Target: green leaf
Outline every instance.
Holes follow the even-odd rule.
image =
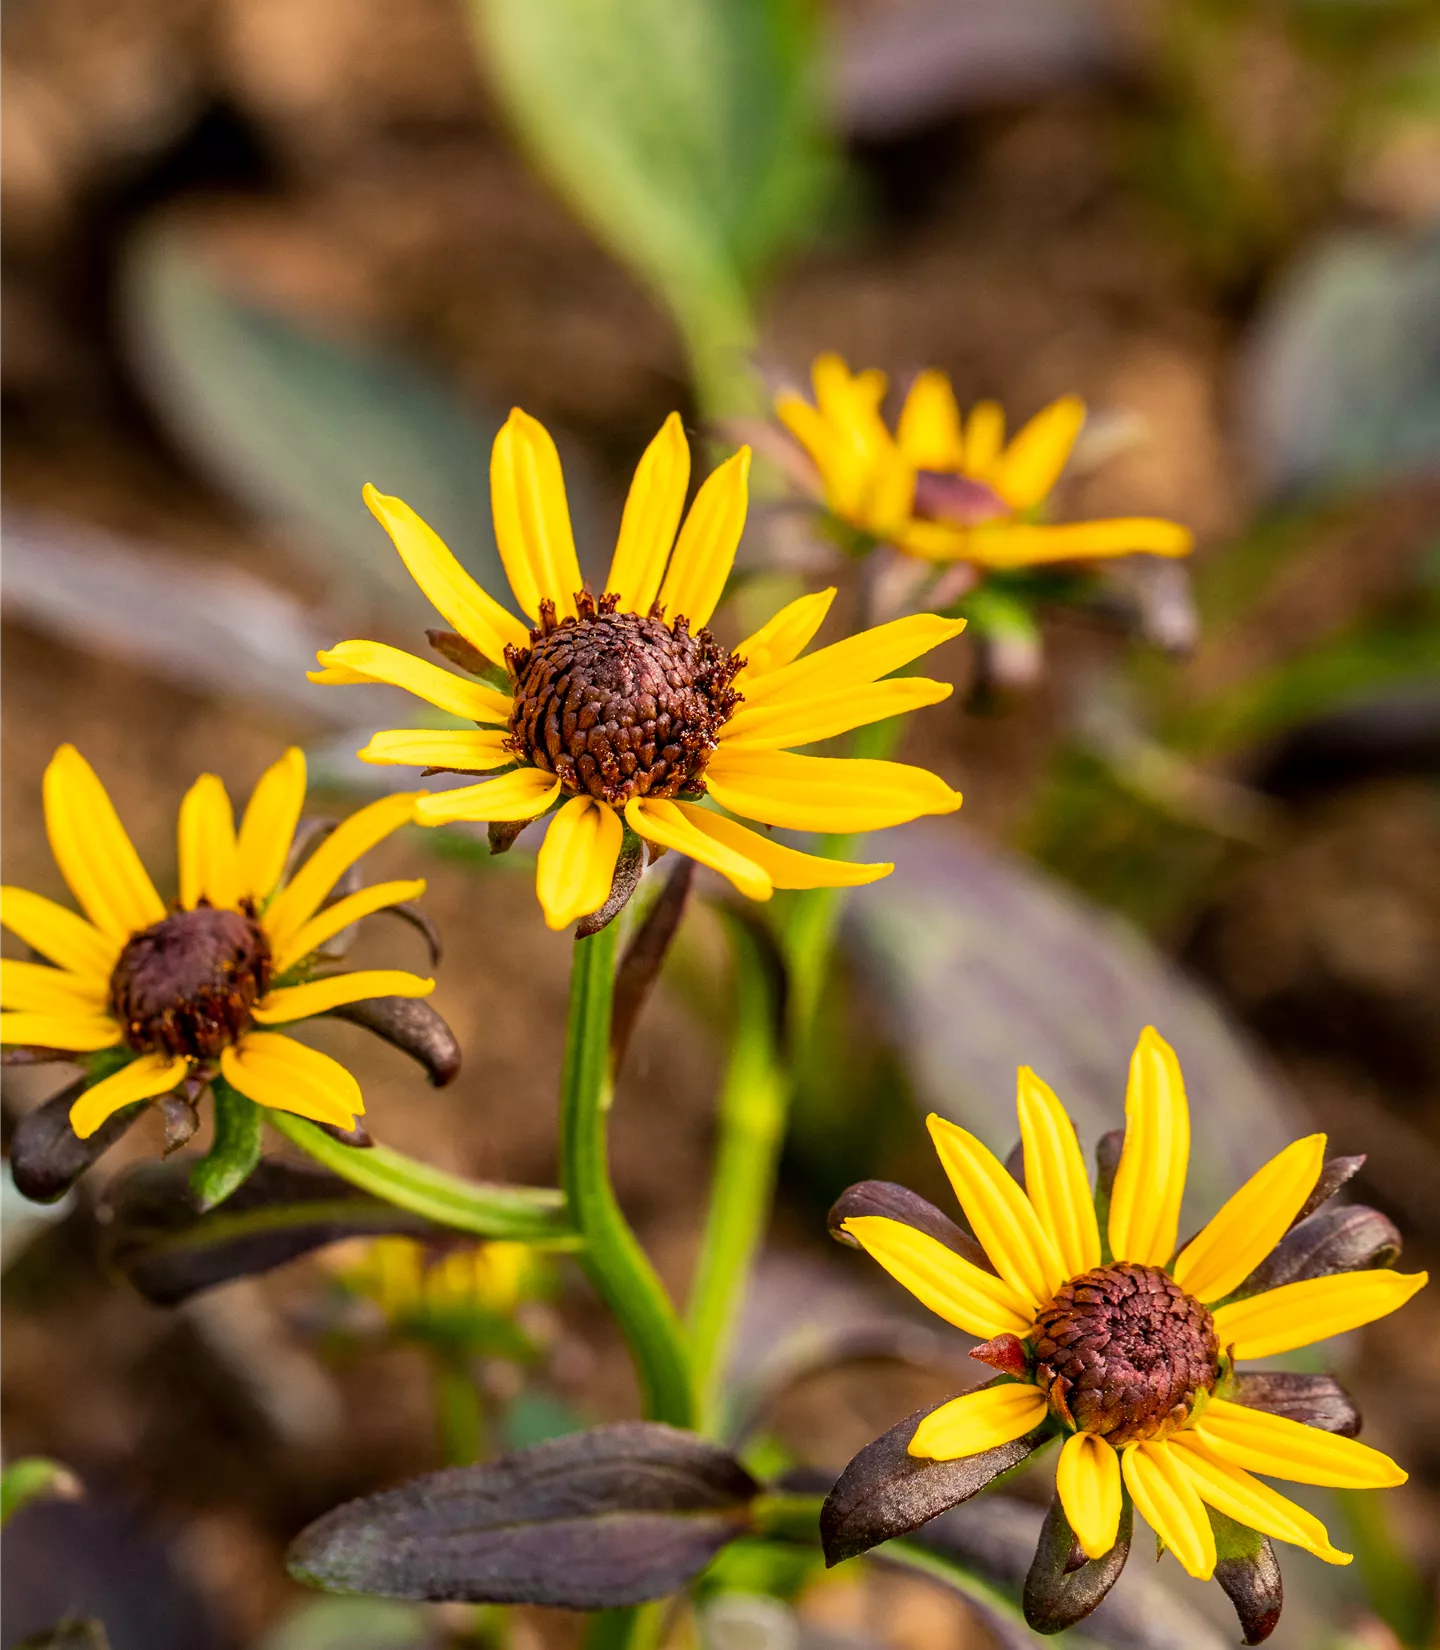
[[[42,1457],[25,1457],[10,1463],[0,1474],[0,1527],[8,1523],[14,1514],[33,1501],[41,1499],[74,1499],[82,1493],[79,1481],[70,1470],[58,1462]]]
[[[196,1164],[191,1172],[191,1187],[201,1211],[210,1210],[222,1203],[244,1183],[259,1162],[261,1146],[262,1114],[256,1103],[234,1089],[222,1077],[212,1079],[211,1088],[214,1123],[214,1139],[209,1153]]]
[[[755,402],[742,362],[755,332],[750,295],[765,268],[813,222],[832,164],[820,127],[812,6],[802,0],[472,0],[487,58],[526,142],[578,215],[664,298],[688,342],[710,411],[735,411]]]
[[[314,1159],[350,1183],[390,1203],[453,1229],[485,1237],[543,1244],[556,1249],[576,1248],[579,1240],[565,1217],[563,1194],[556,1189],[510,1186],[470,1181],[412,1160],[380,1144],[361,1149],[341,1144],[312,1123],[288,1113],[277,1111],[270,1113],[270,1124]]]

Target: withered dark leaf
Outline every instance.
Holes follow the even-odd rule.
[[[461,1053],[458,1041],[446,1022],[430,1004],[422,999],[393,996],[382,996],[342,1005],[329,1011],[329,1015],[363,1027],[405,1052],[425,1068],[431,1084],[441,1088],[454,1080],[460,1069]]]
[[[615,1070],[621,1066],[633,1029],[681,921],[693,879],[695,862],[686,857],[677,856],[655,901],[621,956],[615,978],[611,1027],[611,1056]]]
[[[1268,1638],[1279,1621],[1283,1604],[1283,1586],[1280,1568],[1270,1539],[1211,1508],[1207,1508],[1216,1541],[1217,1558],[1214,1577],[1235,1607],[1247,1647],[1258,1645]]]
[[[143,1164],[123,1174],[112,1184],[98,1212],[105,1229],[105,1258],[146,1298],[159,1305],[174,1305],[203,1290],[238,1277],[260,1273],[343,1238],[401,1233],[423,1235],[437,1230],[430,1222],[374,1198],[325,1171],[264,1157],[242,1185],[217,1209],[201,1214],[189,1183],[187,1165],[178,1161]]]
[[[1057,1495],[1045,1517],[1035,1554],[1025,1581],[1022,1604],[1027,1622],[1034,1631],[1047,1635],[1066,1630],[1090,1614],[1111,1589],[1125,1567],[1133,1535],[1133,1508],[1127,1497],[1124,1503],[1116,1543],[1102,1559],[1088,1560],[1080,1548]]]
[[[613,874],[611,890],[604,904],[596,911],[580,919],[575,930],[577,939],[588,937],[600,931],[619,916],[637,889],[646,864],[646,848],[643,840],[631,834],[627,834]]]
[[[1255,1371],[1236,1374],[1231,1397],[1235,1403],[1289,1418],[1325,1431],[1351,1437],[1357,1436],[1361,1428],[1361,1416],[1352,1399],[1334,1379],[1325,1375],[1278,1371],[1272,1372]]]
[[[439,629],[427,629],[426,633],[432,647],[445,658],[470,674],[484,678],[490,677],[493,667],[478,648],[458,633]]]
[[[490,822],[487,826],[487,837],[490,854],[494,856],[508,852],[520,835],[533,821],[527,820],[520,821]]]
[[[896,1220],[928,1235],[971,1263],[995,1274],[994,1266],[978,1241],[935,1205],[903,1185],[879,1180],[868,1180],[848,1187],[831,1207],[827,1218],[830,1235],[850,1247],[858,1247],[854,1239],[842,1230],[843,1224],[849,1218],[873,1216]]]
[[[1399,1255],[1403,1244],[1399,1231],[1385,1215],[1364,1205],[1342,1205],[1322,1208],[1292,1228],[1236,1291],[1237,1297],[1249,1296],[1290,1283],[1340,1273],[1390,1265]]]
[[[335,1509],[305,1529],[290,1548],[288,1567],[295,1578],[325,1590],[437,1601],[529,1603],[580,1609],[602,1609],[658,1599],[683,1584],[749,1526],[748,1507],[760,1488],[731,1453],[697,1435],[655,1423],[625,1422],[576,1432],[477,1466],[439,1471]]]
[[[915,1529],[941,1513],[965,1501],[1024,1460],[1043,1439],[1042,1431],[953,1462],[911,1457],[906,1450],[921,1420],[941,1405],[937,1402],[915,1412],[861,1450],[849,1463],[827,1497],[821,1515],[821,1537],[827,1564],[831,1566]]]
[[[112,1115],[89,1137],[81,1141],[69,1123],[69,1110],[88,1084],[88,1078],[81,1077],[22,1118],[15,1128],[10,1147],[12,1177],[17,1188],[29,1200],[44,1203],[57,1201],[135,1123],[146,1108],[146,1101],[126,1107]]]
[[[1331,1197],[1362,1168],[1366,1160],[1365,1154],[1325,1159],[1314,1187],[1291,1223],[1292,1228],[1302,1222]]]

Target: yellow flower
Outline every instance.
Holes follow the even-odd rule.
[[[550,1282],[546,1264],[530,1245],[499,1240],[439,1250],[415,1239],[397,1236],[372,1240],[359,1262],[345,1266],[341,1273],[344,1282],[375,1301],[391,1324],[401,1325],[473,1315],[504,1318],[511,1317],[523,1303],[546,1293]]]
[[[790,390],[776,396],[776,414],[814,464],[816,489],[831,514],[852,528],[915,557],[938,562],[962,561],[993,570],[1113,557],[1141,551],[1172,558],[1189,553],[1193,542],[1189,530],[1168,520],[1140,517],[1051,524],[1035,519],[1064,470],[1084,421],[1085,409],[1078,397],[1065,396],[1039,412],[1006,444],[1004,413],[997,403],[982,400],[963,421],[948,377],[934,369],[921,373],[910,389],[893,436],[879,411],[888,385],[884,374],[872,369],[853,375],[838,355],[824,354],[813,365],[814,405]]]
[[[673,849],[725,875],[743,894],[763,901],[776,889],[855,885],[886,875],[891,866],[850,864],[794,851],[704,805],[701,796],[760,824],[804,831],[861,832],[956,809],[962,798],[935,775],[905,764],[795,754],[794,749],[947,697],[950,685],[914,677],[881,680],[958,632],[959,622],[916,614],[803,656],[835,596],[833,590],[795,600],[729,654],[706,629],[728,578],[746,516],[749,449],[743,449],[709,475],[685,515],[691,456],[679,417],[669,417],[637,468],[602,596],[583,589],[558,455],[545,428],[516,408],[495,440],[490,476],[497,543],[523,622],[481,590],[427,525],[404,503],[367,487],[364,494],[416,581],[456,633],[431,632],[437,651],[472,672],[470,680],[382,643],[350,640],[320,654],[316,682],[389,682],[477,725],[476,730],[379,731],[359,754],[364,761],[494,776],[419,800],[414,815],[425,826],[468,821],[515,826],[558,808],[538,857],[537,891],[548,925],[558,930],[602,908],[610,897],[627,829],[659,849]]]
[[[0,890],[0,922],[54,965],[5,959],[0,968],[0,1042],[84,1056],[110,1053],[109,1070],[78,1097],[69,1115],[76,1136],[88,1138],[116,1111],[219,1073],[232,1087],[259,1104],[349,1130],[364,1109],[359,1083],[339,1062],[272,1029],[379,996],[424,997],[435,982],[398,970],[368,970],[308,977],[327,943],[358,919],[421,893],[420,880],[380,883],[326,903],[339,878],[364,854],[411,817],[414,795],[388,797],[347,818],[286,878],[285,869],[306,793],[305,756],[293,748],[260,778],[237,830],[225,787],[215,775],[201,775],[182,801],[178,823],[180,899],[167,907],[140,861],[98,777],[73,745],[59,748],[44,775],[44,809],[52,853],[84,916],[22,888]]]
[[[916,1219],[835,1210],[842,1230],[938,1316],[987,1342],[975,1354],[1006,1372],[1000,1381],[956,1397],[923,1417],[908,1444],[909,1456],[946,1462],[1058,1431],[1064,1440],[1056,1471],[1059,1503],[1086,1557],[1102,1559],[1116,1544],[1125,1493],[1191,1576],[1209,1578],[1217,1566],[1216,1540],[1207,1506],[1265,1536],[1297,1544],[1330,1563],[1348,1563],[1315,1517],[1262,1482],[1256,1474],[1316,1485],[1368,1488],[1402,1484],[1407,1474],[1372,1447],[1293,1418],[1307,1403],[1274,1404],[1277,1383],[1316,1384],[1316,1378],[1236,1374],[1234,1362],[1270,1357],[1352,1329],[1396,1310],[1427,1282],[1426,1275],[1375,1269],[1308,1276],[1270,1288],[1249,1280],[1307,1206],[1323,1168],[1324,1135],[1298,1140],[1258,1171],[1177,1254],[1178,1224],[1189,1150],[1189,1116],[1180,1067],[1171,1048],[1147,1027],[1131,1058],[1123,1148],[1109,1196],[1092,1194],[1073,1125],[1050,1089],[1027,1067],[1019,1073],[1018,1110],[1024,1157],[1023,1187],[973,1134],[933,1115],[929,1132],[975,1237],[962,1233],[923,1200],[893,1205]]]

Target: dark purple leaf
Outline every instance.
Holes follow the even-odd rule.
[[[844,1220],[857,1217],[880,1217],[898,1221],[928,1235],[971,1263],[994,1274],[994,1268],[979,1242],[942,1211],[918,1194],[896,1183],[870,1179],[853,1185],[843,1192],[829,1211],[828,1224],[831,1237],[851,1247],[858,1247],[856,1241],[842,1230]]]
[[[1066,1629],[1090,1614],[1111,1589],[1124,1568],[1129,1553],[1133,1528],[1133,1508],[1127,1496],[1124,1502],[1116,1544],[1102,1559],[1087,1560],[1073,1533],[1057,1495],[1047,1513],[1024,1586],[1023,1606],[1027,1622],[1037,1633],[1052,1634]]]
[[[194,1294],[237,1277],[261,1273],[321,1247],[351,1237],[402,1233],[423,1235],[437,1230],[431,1223],[370,1196],[328,1173],[267,1157],[220,1208],[202,1214],[188,1182],[187,1165],[177,1161],[140,1165],[116,1179],[98,1213],[106,1229],[106,1259],[145,1297],[158,1305],[175,1305]]]
[[[1217,1559],[1214,1577],[1235,1607],[1247,1646],[1255,1646],[1267,1639],[1279,1621],[1283,1604],[1283,1587],[1280,1569],[1270,1539],[1211,1508],[1207,1508],[1216,1539]]]
[[[694,874],[694,861],[678,855],[667,875],[661,891],[622,955],[616,973],[612,1010],[611,1035],[612,1065],[618,1071],[639,1015],[683,916]]]
[[[749,1528],[749,1504],[760,1488],[731,1453],[697,1435],[654,1423],[630,1422],[590,1428],[479,1465],[432,1473],[385,1492],[345,1504],[310,1525],[291,1546],[288,1563],[295,1578],[325,1590],[437,1601],[532,1603],[579,1609],[612,1608],[663,1597],[700,1571],[720,1549]]]
[[[1320,1174],[1311,1192],[1291,1223],[1292,1228],[1305,1220],[1352,1178],[1366,1162],[1365,1154],[1330,1158],[1324,1161]]]
[[[342,1005],[329,1011],[329,1015],[364,1027],[409,1055],[425,1068],[432,1086],[442,1087],[453,1081],[460,1069],[461,1053],[458,1041],[443,1018],[423,999],[383,996]]]
[[[1024,1460],[1045,1437],[1043,1429],[973,1456],[951,1461],[936,1461],[910,1456],[907,1448],[921,1420],[942,1405],[937,1402],[915,1412],[860,1451],[847,1466],[827,1498],[821,1516],[821,1537],[828,1566],[849,1559],[895,1536],[904,1535],[974,1495]]]
[[[579,920],[575,932],[577,938],[585,938],[597,933],[618,917],[635,893],[646,865],[646,845],[640,838],[627,834],[613,874],[611,890],[602,908]]]
[[[146,1108],[146,1101],[129,1106],[112,1115],[95,1133],[83,1140],[76,1136],[69,1122],[70,1109],[90,1081],[86,1076],[70,1084],[22,1118],[15,1128],[10,1147],[12,1177],[17,1188],[29,1200],[42,1203],[56,1202],[135,1123]]]
[[[1294,1282],[1346,1272],[1389,1266],[1399,1255],[1403,1243],[1399,1231],[1385,1215],[1361,1204],[1322,1208],[1292,1228],[1235,1292],[1237,1297],[1247,1297]]]
[[[1345,1436],[1356,1437],[1362,1427],[1360,1414],[1352,1399],[1334,1379],[1328,1376],[1288,1372],[1260,1372],[1242,1372],[1235,1376],[1231,1396],[1234,1402]]]
[[[472,643],[458,633],[427,627],[426,634],[433,648],[445,658],[470,674],[487,679],[492,675],[494,667]]]

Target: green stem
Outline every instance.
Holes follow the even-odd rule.
[[[684,1329],[664,1288],[618,1205],[609,1176],[607,1128],[611,1099],[610,1030],[617,933],[613,922],[593,936],[575,941],[561,1100],[560,1143],[561,1177],[570,1217],[582,1237],[581,1261],[598,1293],[622,1329],[635,1362],[646,1417],[687,1429],[695,1425],[695,1401]]]
[[[438,1351],[433,1355],[434,1381],[439,1436],[443,1460],[447,1466],[469,1466],[481,1460],[484,1453],[484,1417],[482,1401],[472,1372],[463,1356],[450,1351]]]
[[[779,1042],[779,990],[759,942],[743,920],[729,921],[735,957],[735,1007],[731,1059],[720,1097],[718,1147],[712,1176],[709,1206],[689,1307],[692,1361],[704,1428],[714,1434],[720,1426],[723,1376],[739,1310],[769,1218],[778,1157],[783,1138],[790,1084]]]

